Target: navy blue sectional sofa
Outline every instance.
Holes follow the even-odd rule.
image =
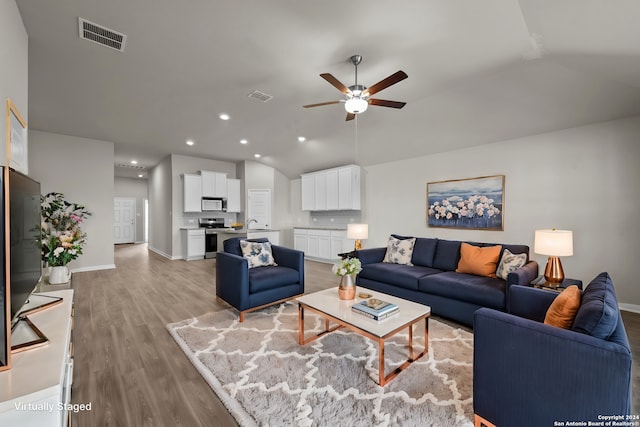
[[[417,237],[411,260],[413,266],[382,262],[386,252],[385,247],[355,251],[363,267],[357,279],[357,285],[430,306],[433,314],[448,318],[469,326],[473,325],[473,315],[478,308],[487,307],[502,311],[508,311],[507,303],[509,287],[516,284],[529,285],[538,275],[538,262],[529,259],[529,247],[525,245],[503,244],[500,257],[506,248],[514,254],[527,253],[527,262],[524,266],[509,274],[506,280],[455,272],[460,256],[461,241],[457,241]],[[498,245],[496,243],[465,242],[473,245],[482,247]],[[401,239],[407,237],[392,235]]]

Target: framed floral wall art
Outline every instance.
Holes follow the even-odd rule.
[[[28,150],[26,122],[13,102],[9,98],[6,101],[6,128],[7,154],[6,156],[7,164],[14,169],[28,176]]]
[[[435,182],[427,183],[427,226],[432,227],[458,228],[467,229],[492,230],[503,230],[504,206],[504,189],[505,175],[500,175]]]

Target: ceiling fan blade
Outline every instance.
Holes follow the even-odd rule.
[[[349,89],[342,83],[329,73],[322,73],[324,74],[320,74],[320,76],[340,91],[345,94],[349,94],[351,93]]]
[[[406,102],[402,102],[385,100],[370,98],[368,101],[370,105],[382,106],[386,107],[397,108],[399,109],[404,107],[406,104]]]
[[[400,70],[368,88],[364,91],[370,96],[384,89],[405,79],[409,76],[406,73]]]
[[[356,115],[353,113],[347,113],[346,120],[344,121],[349,121],[355,119]]]
[[[318,103],[314,104],[304,105],[303,108],[309,108],[321,106],[327,105],[336,104],[340,103],[340,101],[330,101],[328,102]]]

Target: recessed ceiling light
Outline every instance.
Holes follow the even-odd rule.
[[[230,119],[230,116],[228,114],[224,113],[223,113],[219,115],[219,117],[221,120],[225,120],[225,121]]]
[[[247,144],[248,142],[248,140],[246,139],[241,139],[240,142],[242,144]]]
[[[131,161],[130,163],[134,165],[137,165],[138,163],[138,161],[136,160],[131,160]]]
[[[195,144],[193,140],[187,140],[186,143],[186,145],[191,146],[193,146]]]
[[[256,158],[260,158],[261,156],[261,155],[256,153],[255,155],[254,153],[254,157]]]
[[[306,141],[306,138],[303,136],[299,136],[298,138],[298,142],[302,142],[301,143]]]
[[[138,174],[139,179],[140,178],[143,178],[145,176],[142,174]]]

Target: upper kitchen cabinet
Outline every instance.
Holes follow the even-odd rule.
[[[185,174],[183,176],[183,200],[184,212],[201,212],[202,190],[202,178],[200,174]]]
[[[202,178],[202,193],[201,197],[213,197],[226,198],[228,197],[227,182],[227,174],[223,173],[214,172],[208,171],[199,171]]]
[[[227,179],[227,212],[232,213],[239,213],[241,210],[241,187],[239,179]]]
[[[347,166],[309,173],[301,176],[301,189],[302,211],[361,210],[361,174],[360,167],[356,165]]]

